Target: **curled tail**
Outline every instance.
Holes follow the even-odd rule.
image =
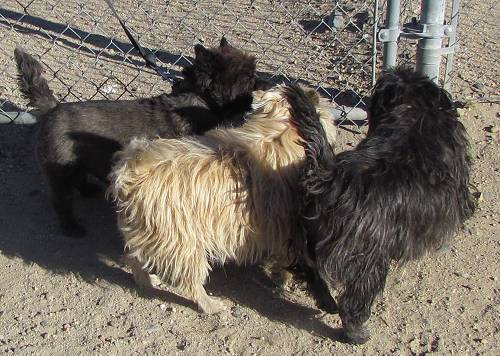
[[[42,75],[44,71],[42,65],[32,56],[19,48],[15,48],[14,55],[16,61],[18,72],[18,82],[21,92],[25,98],[29,100],[29,105],[34,107],[43,112],[45,112],[58,105],[58,102],[50,89],[46,80]]]
[[[311,90],[306,93],[299,85],[290,85],[285,90],[285,95],[291,108],[291,122],[296,128],[300,137],[303,141],[302,144],[305,148],[306,160],[306,172],[319,166],[322,167],[332,163],[334,158],[334,151],[328,140],[325,130],[321,122],[320,117],[316,109],[319,102],[319,96],[315,91]]]

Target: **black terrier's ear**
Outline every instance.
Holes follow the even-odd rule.
[[[210,55],[210,51],[200,44],[196,44],[194,48],[195,53],[195,57],[199,59],[206,57],[207,57]]]
[[[221,39],[220,44],[219,48],[220,47],[221,48],[229,46],[229,44],[226,38],[225,37],[224,35]]]

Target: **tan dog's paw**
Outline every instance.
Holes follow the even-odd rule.
[[[202,313],[210,314],[214,314],[219,313],[225,310],[228,310],[230,306],[230,302],[227,300],[221,298],[215,297],[208,297],[198,303],[199,308],[204,312]]]

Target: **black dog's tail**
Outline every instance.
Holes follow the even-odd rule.
[[[25,98],[29,100],[29,104],[43,112],[45,112],[56,106],[58,102],[50,89],[46,80],[42,75],[44,71],[42,65],[32,56],[19,48],[15,48],[14,55],[16,61],[18,72],[18,82],[21,92]]]
[[[285,95],[291,108],[291,122],[296,128],[300,137],[303,140],[302,145],[304,146],[306,155],[306,168],[313,169],[319,166],[324,168],[324,164],[332,163],[334,158],[334,152],[332,147],[328,141],[326,133],[320,119],[320,115],[317,113],[315,105],[319,103],[319,96],[315,91],[305,92],[302,88],[297,85],[289,85],[285,90]]]

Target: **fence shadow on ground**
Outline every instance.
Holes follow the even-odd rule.
[[[56,219],[49,202],[46,186],[36,162],[34,153],[36,125],[0,125],[0,183],[2,187],[0,194],[0,224],[2,232],[0,239],[0,252],[10,258],[21,258],[27,265],[36,264],[53,273],[62,274],[75,274],[85,281],[92,284],[99,280],[115,284],[135,294],[137,289],[130,275],[121,268],[119,262],[123,249],[123,245],[117,229],[112,205],[103,199],[86,200],[76,196],[76,212],[85,226],[90,230],[87,238],[80,240],[69,239],[60,235]],[[331,328],[314,316],[320,311],[277,297],[266,284],[270,283],[259,269],[228,266],[224,269],[216,269],[211,275],[211,279],[207,289],[219,295],[255,310],[263,316],[324,337],[342,340],[341,330]],[[193,307],[192,303],[166,292],[161,294],[161,300]]]

